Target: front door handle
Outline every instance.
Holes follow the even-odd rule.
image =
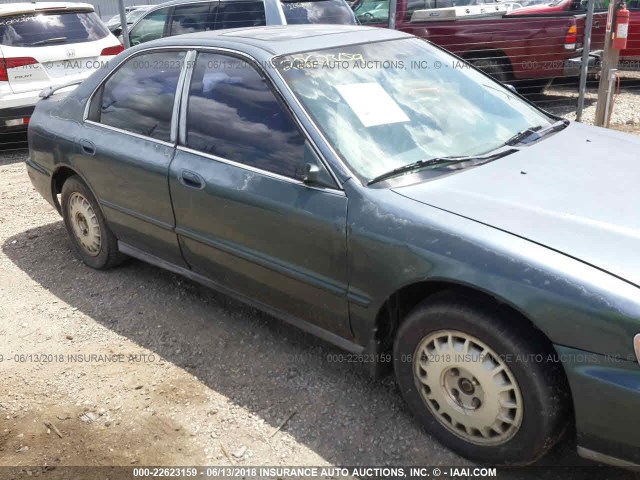
[[[80,139],[79,143],[83,152],[84,153],[90,155],[94,155],[96,151],[96,148],[94,143],[90,141],[85,139]]]
[[[194,172],[187,170],[182,170],[180,177],[180,182],[184,185],[191,188],[199,189],[203,189],[205,186],[205,182],[203,178],[198,174]]]

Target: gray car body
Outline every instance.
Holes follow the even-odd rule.
[[[631,136],[574,123],[563,130],[494,162],[423,182],[390,182],[367,187],[351,172],[320,132],[274,68],[263,70],[299,122],[322,165],[336,182],[333,187],[322,190],[328,204],[303,213],[303,220],[291,231],[291,254],[308,260],[322,253],[296,241],[301,229],[309,227],[338,239],[329,258],[331,278],[318,274],[312,259],[303,267],[224,240],[215,251],[278,272],[294,286],[283,297],[319,312],[317,322],[287,310],[288,305],[257,302],[258,306],[371,361],[372,372],[379,372],[378,355],[387,350],[394,320],[392,312],[399,301],[411,306],[446,287],[475,292],[513,310],[546,334],[560,355],[572,390],[579,445],[584,455],[614,463],[640,462],[640,430],[631,426],[640,405],[640,369],[634,353],[633,338],[640,330],[640,260],[632,249],[640,234],[638,216],[632,212],[640,195],[633,184],[640,175],[637,153],[640,140]],[[127,200],[107,197],[114,185],[93,171],[95,161],[83,155],[77,141],[85,136],[85,106],[92,93],[121,61],[139,52],[160,48],[209,49],[232,52],[266,66],[274,56],[356,43],[408,38],[406,34],[383,29],[339,26],[302,26],[285,28],[271,27],[171,37],[139,45],[116,56],[107,70],[90,78],[70,94],[54,96],[39,103],[29,128],[30,156],[27,168],[37,190],[56,208],[62,179],[71,174],[79,174],[94,193],[117,236],[149,236],[126,208],[113,205]],[[121,241],[121,248],[128,253],[252,302],[255,291],[240,291],[211,276],[195,271],[174,251],[162,256],[162,248],[180,243],[188,251],[198,248],[198,241],[172,223],[172,215],[182,215],[180,196],[185,195],[173,173],[173,164],[181,162],[198,169],[198,156],[186,158],[179,145],[184,121],[176,121],[173,145],[164,146],[176,155],[162,175],[168,179],[174,205],[163,227],[165,231],[146,247],[134,248]],[[127,151],[143,153],[141,139],[104,131],[111,143],[125,138]],[[290,207],[276,202],[278,190],[266,210],[291,215]],[[246,182],[263,180],[262,172],[244,171]],[[315,195],[313,186],[294,186]],[[141,199],[135,194],[140,206],[154,198]],[[223,279],[236,272],[225,269]],[[319,295],[316,301],[308,294],[311,290]]]

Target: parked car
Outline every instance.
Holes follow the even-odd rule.
[[[83,79],[113,56],[122,51],[122,47],[94,12],[93,6],[87,4],[51,2],[35,3],[0,4],[0,130],[23,128],[28,122],[40,91],[46,87]]]
[[[357,24],[355,17],[345,0],[311,0],[305,1],[271,0],[174,0],[159,5],[149,11],[132,26],[130,32],[130,44],[135,45],[163,37],[204,31],[255,26],[316,23],[333,24]]]
[[[140,6],[134,9],[130,9],[128,13],[126,14],[127,24],[129,28],[140,18],[144,15],[144,13],[153,7],[152,5],[147,5],[145,6]],[[113,17],[107,22],[107,26],[111,32],[118,38],[122,32],[120,15],[118,14]]]
[[[75,251],[88,266],[99,269],[114,267],[130,255],[232,295],[346,349],[380,375],[393,366],[400,390],[417,419],[441,442],[470,459],[497,464],[524,464],[538,459],[559,439],[567,424],[575,421],[580,454],[603,461],[640,463],[640,431],[635,427],[640,399],[640,258],[636,254],[639,233],[637,137],[571,122],[542,111],[485,74],[431,44],[401,32],[378,28],[310,25],[240,29],[167,38],[129,49],[70,93],[50,95],[38,104],[29,127],[28,173],[37,191],[61,213]]]
[[[633,0],[625,3],[630,12],[628,31],[627,48],[620,52],[620,58],[618,68],[626,70],[640,70],[640,0]],[[541,5],[535,5],[525,8],[517,10],[516,14],[527,15],[540,15],[557,14],[579,12],[577,13],[586,12],[586,2],[579,0],[558,0],[551,2],[547,2]],[[609,2],[604,0],[595,0],[595,12],[607,12]]]
[[[542,91],[554,78],[577,77],[580,73],[583,41],[586,15],[579,12],[572,14],[560,13],[552,15],[518,15],[524,8],[508,13],[514,6],[505,2],[487,3],[481,6],[467,5],[470,0],[397,0],[396,28],[400,30],[426,39],[471,62],[500,81],[510,83],[522,88],[523,93],[534,93]],[[365,0],[354,10],[358,19],[362,24],[387,27],[389,14],[388,1]],[[591,49],[594,55],[590,60],[590,68],[594,73],[597,68],[597,54],[603,47],[607,12],[600,12],[595,15],[592,37]]]

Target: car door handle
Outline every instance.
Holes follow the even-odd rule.
[[[205,186],[205,182],[203,178],[198,174],[194,172],[187,170],[182,170],[180,178],[180,182],[184,185],[191,188],[199,189],[203,189]]]
[[[90,141],[85,139],[81,139],[79,142],[83,152],[89,155],[94,155],[96,151],[96,148],[94,143]]]

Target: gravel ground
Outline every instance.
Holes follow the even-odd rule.
[[[341,351],[315,338],[219,294],[167,272],[136,261],[105,273],[86,268],[73,254],[61,219],[33,189],[24,170],[25,150],[0,153],[0,360],[0,466],[32,465],[392,465],[469,465],[465,461],[431,439],[412,419],[397,392],[393,379],[371,381],[361,365],[330,360]],[[589,479],[593,478],[630,479],[640,477],[628,471],[594,466],[576,456],[574,435],[572,431],[541,463],[543,470],[501,470],[499,478]]]
[[[640,134],[640,72],[622,72],[619,90],[614,97],[614,104],[610,127],[616,129]],[[531,96],[530,99],[550,112],[555,113],[571,120],[575,120],[578,97],[578,81],[560,81],[547,88],[544,95]],[[598,82],[588,82],[582,120],[585,123],[593,124],[596,107],[598,86]]]

